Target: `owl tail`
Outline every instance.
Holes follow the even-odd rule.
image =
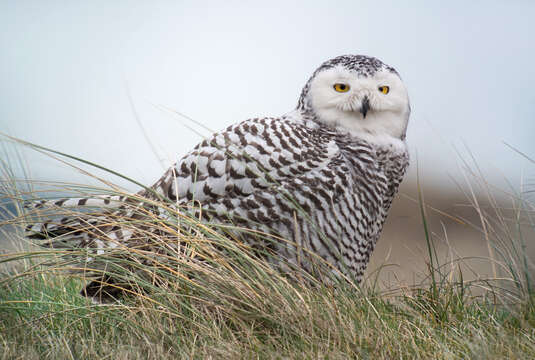
[[[46,200],[34,201],[26,203],[24,207],[28,210],[46,208],[55,208],[59,207],[63,208],[86,207],[90,207],[92,206],[102,208],[102,207],[117,208],[124,202],[127,197],[125,196],[116,195],[114,196],[99,196],[91,197],[69,198]]]
[[[35,240],[38,245],[48,248],[59,249],[58,254],[60,258],[67,259],[67,265],[83,272],[89,281],[82,291],[82,295],[91,298],[99,303],[113,301],[126,293],[132,292],[128,278],[130,269],[128,263],[138,261],[135,254],[131,254],[130,245],[138,250],[148,246],[146,239],[152,236],[159,236],[161,230],[153,224],[154,219],[160,215],[159,209],[153,200],[144,198],[138,194],[131,195],[61,199],[33,202],[25,206],[28,219],[26,229],[26,237]],[[114,264],[112,259],[121,259]],[[115,268],[125,266],[121,271]]]
[[[88,234],[87,229],[95,227],[104,220],[104,215],[110,213],[115,209],[121,208],[124,204],[126,197],[117,195],[118,196],[103,196],[79,198],[68,198],[36,201],[25,204],[26,215],[30,219],[25,229],[25,236],[30,239],[45,240],[49,240],[39,245],[46,247],[73,248],[84,247],[84,241],[87,242]]]
[[[55,199],[27,203],[25,207],[28,220],[25,232],[26,237],[32,240],[41,247],[59,249],[58,255],[67,260],[66,267],[72,267],[78,270],[69,270],[75,272],[84,267],[83,273],[89,281],[81,291],[81,295],[88,297],[99,303],[113,302],[129,289],[129,284],[118,277],[113,277],[106,273],[106,267],[99,256],[109,250],[117,248],[126,235],[126,231],[117,223],[117,219],[133,211],[128,196],[94,196],[96,197]]]

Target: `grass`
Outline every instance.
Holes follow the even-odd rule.
[[[412,296],[406,295],[388,299],[376,294],[363,294],[352,289],[310,288],[287,285],[246,291],[235,289],[223,298],[207,297],[205,291],[176,292],[104,306],[94,304],[78,295],[80,281],[52,275],[35,275],[2,285],[0,313],[2,357],[11,358],[124,358],[265,358],[431,358],[435,359],[450,358],[533,358],[535,354],[534,332],[535,311],[527,304],[510,307],[497,306],[490,299],[468,302],[455,291],[446,291],[442,296],[442,306],[449,302],[446,317],[438,315],[435,302],[427,289],[421,289]]]
[[[444,359],[470,358],[483,359],[517,359],[535,358],[535,298],[530,277],[534,267],[525,254],[526,235],[521,231],[523,223],[532,226],[533,204],[517,194],[511,211],[507,212],[496,204],[486,209],[477,202],[475,184],[465,190],[481,217],[481,224],[471,224],[481,229],[482,239],[487,239],[496,274],[493,278],[466,282],[460,261],[442,261],[437,254],[432,233],[427,228],[427,207],[421,196],[419,201],[428,249],[428,272],[425,281],[414,286],[379,290],[370,278],[361,287],[345,280],[327,286],[300,272],[291,278],[276,272],[246,246],[220,231],[174,210],[166,202],[156,202],[171,215],[167,220],[151,217],[148,212],[145,220],[169,236],[147,232],[142,237],[148,245],[125,249],[120,246],[98,254],[86,249],[44,249],[29,245],[25,249],[0,255],[4,267],[0,280],[0,359],[76,359],[80,358],[147,359],[215,358],[306,359],[311,358],[348,359],[386,359],[401,358]],[[119,285],[132,295],[114,303],[101,305],[78,295],[88,278],[93,279],[104,269],[124,281]],[[11,199],[43,196],[34,190],[21,187],[5,163],[3,194]],[[139,220],[114,219],[124,227],[139,227]],[[22,210],[18,208],[9,223],[24,222]],[[66,188],[81,194],[92,189],[67,185]],[[480,188],[488,190],[488,184],[482,182]],[[181,231],[171,224],[182,223]]]

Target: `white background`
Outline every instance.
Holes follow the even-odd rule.
[[[264,1],[260,2],[228,1],[18,1],[0,1],[0,132],[90,160],[149,184],[160,176],[164,168],[199,141],[199,135],[184,126],[188,121],[158,107],[163,106],[186,114],[214,131],[250,117],[279,115],[294,109],[302,87],[315,68],[323,61],[341,54],[355,53],[376,56],[397,69],[408,86],[413,110],[407,138],[413,157],[413,173],[418,158],[419,170],[427,181],[448,184],[458,176],[456,147],[466,156],[465,144],[489,178],[500,179],[505,176],[516,184],[522,178],[532,179],[534,167],[504,145],[504,141],[535,158],[535,1],[413,1],[409,2],[393,1]],[[85,181],[72,170],[27,150],[25,156],[33,179]],[[129,91],[138,116],[156,150],[156,155],[146,140],[129,103]]]

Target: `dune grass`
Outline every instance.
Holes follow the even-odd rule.
[[[481,224],[476,224],[492,250],[488,260],[494,263],[495,278],[466,282],[458,262],[441,263],[434,246],[434,240],[427,228],[426,203],[420,198],[421,212],[428,250],[428,273],[424,282],[411,287],[378,289],[372,277],[359,286],[343,279],[328,286],[300,272],[291,277],[276,272],[250,249],[216,226],[210,226],[173,209],[169,203],[152,200],[171,215],[164,220],[147,214],[145,221],[161,229],[160,233],[146,232],[143,245],[132,248],[117,247],[98,254],[88,249],[39,248],[30,244],[0,256],[0,359],[46,359],[111,358],[116,359],[247,358],[276,359],[284,358],[375,359],[411,358],[434,359],[478,358],[483,359],[517,359],[535,358],[535,297],[532,280],[533,265],[525,256],[525,243],[534,239],[527,238],[513,225],[532,224],[533,203],[516,196],[512,212],[505,214],[497,204],[489,209],[479,206],[470,187],[466,192],[481,217]],[[97,304],[78,294],[85,283],[104,271],[124,281],[118,285],[131,295],[109,304]],[[38,198],[43,194],[21,186],[5,163],[3,191],[5,198],[20,201],[27,197]],[[21,225],[28,215],[18,207],[5,224]],[[89,192],[102,193],[107,190],[70,186],[79,196]],[[139,227],[139,220],[115,219],[123,227]],[[3,236],[22,237],[16,231]],[[114,188],[107,192],[121,193]]]
[[[500,307],[487,299],[469,303],[455,292],[441,293],[441,307],[449,303],[445,317],[437,315],[435,302],[424,289],[416,295],[385,299],[378,295],[367,295],[346,289],[284,287],[277,289],[265,289],[260,293],[237,291],[225,294],[225,299],[199,298],[196,292],[167,294],[164,299],[157,297],[146,300],[128,301],[111,305],[95,305],[78,295],[80,282],[48,274],[2,285],[0,324],[2,357],[7,358],[159,358],[303,358],[372,358],[377,359],[408,358],[489,358],[525,359],[535,357],[534,333],[535,313],[527,304],[512,308]]]

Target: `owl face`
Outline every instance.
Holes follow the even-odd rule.
[[[348,130],[358,136],[373,137],[390,136],[399,139],[404,139],[410,113],[410,108],[408,94],[403,82],[395,71],[375,58],[357,57],[376,61],[372,64],[352,63],[336,63],[332,66],[325,66],[319,68],[309,83],[306,96],[307,105],[319,120],[332,126]]]

